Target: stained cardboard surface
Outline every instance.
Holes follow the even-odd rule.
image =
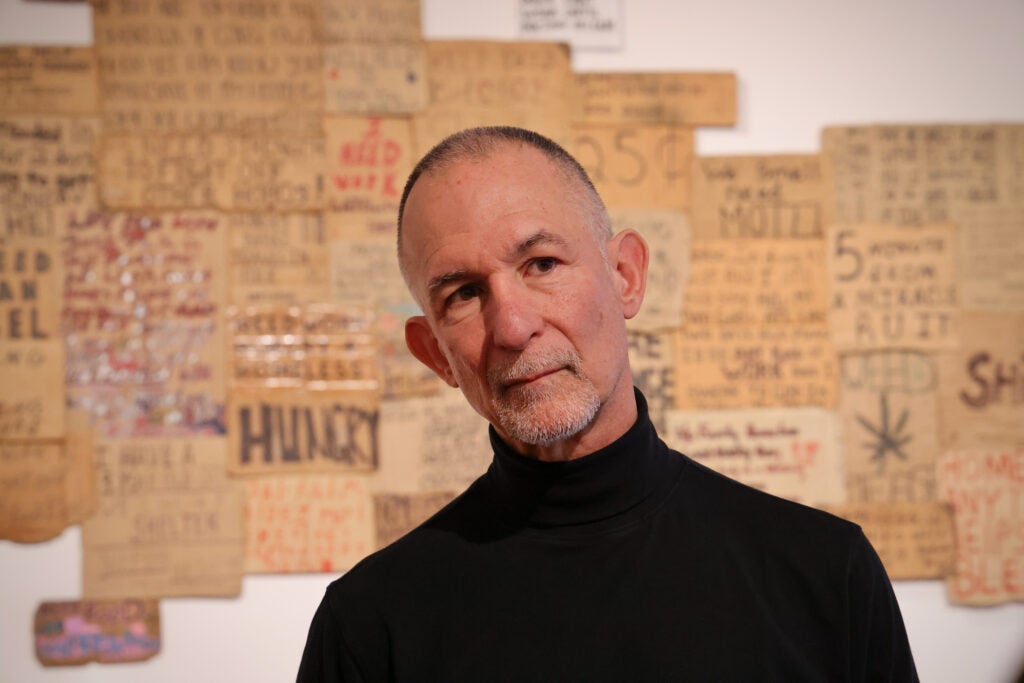
[[[97,461],[99,500],[97,513],[82,524],[83,596],[87,598],[237,596],[241,590],[244,533],[242,484],[228,478],[224,468],[227,441],[216,437],[150,439],[100,439],[97,444]]]
[[[691,208],[690,213],[694,239],[823,239],[825,227],[831,223],[832,204],[830,168],[819,155],[789,155],[728,156],[699,157],[694,164]]]
[[[153,599],[128,598],[121,600],[90,600],[47,602],[39,603],[34,618],[34,640],[36,657],[45,666],[59,666],[80,665],[92,662],[111,664],[144,661],[158,654],[161,648],[159,602]]]

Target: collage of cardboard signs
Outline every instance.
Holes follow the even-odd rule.
[[[470,125],[512,124],[537,130],[564,144],[589,171],[618,228],[636,228],[652,248],[647,300],[630,327],[632,367],[663,438],[675,449],[752,486],[845,516],[861,524],[894,578],[942,578],[952,603],[983,605],[1024,598],[1024,269],[1024,123],[826,127],[818,154],[706,157],[694,153],[695,128],[736,124],[736,76],[728,73],[573,73],[564,43],[423,40],[418,2],[407,0],[337,6],[315,0],[210,3],[94,2],[94,48],[0,47],[0,538],[31,544],[82,524],[82,603],[43,603],[36,619],[42,637],[74,622],[86,635],[49,645],[48,663],[95,660],[107,633],[125,658],[149,656],[160,637],[156,598],[238,595],[244,573],[341,572],[429,516],[487,468],[490,452],[484,420],[405,351],[402,323],[417,311],[394,262],[394,219],[402,185],[415,160],[444,135]]]

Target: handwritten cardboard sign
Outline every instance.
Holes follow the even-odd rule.
[[[840,506],[828,505],[827,510],[860,525],[881,559],[890,580],[943,578],[953,571],[956,546],[952,511],[948,505],[934,501],[910,502],[897,502],[848,504]]]
[[[845,495],[837,419],[834,413],[818,408],[764,408],[756,409],[720,411],[671,411],[666,414],[666,443],[697,461],[727,476],[767,492],[811,505],[845,502]]]
[[[685,291],[682,326],[676,343],[678,377],[685,379],[676,395],[678,409],[709,409],[784,406],[835,406],[837,398],[838,363],[829,336],[826,318],[825,273],[821,242],[809,240],[710,240],[691,244],[690,278]]]
[[[70,411],[63,423],[67,423],[66,438],[59,439],[0,440],[0,488],[4,493],[0,498],[0,537],[23,543],[33,543],[48,540],[60,534],[70,525],[79,523],[94,512],[97,504],[96,465],[92,430],[79,411]],[[62,402],[54,406],[50,405],[63,410]]]
[[[100,2],[93,8],[93,33],[100,60],[100,79],[105,131],[110,132],[214,132],[315,134],[324,102],[323,53],[317,30],[322,2],[318,0],[269,0],[256,6],[227,3],[167,3],[155,0],[128,3]]]
[[[585,169],[607,207],[660,207],[669,209],[684,210],[689,207],[694,143],[693,127],[667,124],[621,124],[573,124],[568,148]]]
[[[332,214],[327,221],[330,225],[330,299],[342,305],[370,306],[374,311],[373,329],[376,339],[376,359],[382,399],[390,399],[437,394],[443,385],[439,378],[409,352],[405,341],[404,324],[409,317],[420,313],[405,284],[398,267],[395,254],[393,221],[388,223],[386,235],[359,218],[346,214]]]
[[[958,277],[960,284],[962,306],[972,310],[1010,312],[1024,312],[1024,270],[1018,266],[1024,261],[1024,240],[1019,239],[1024,223],[1024,206],[963,209],[957,210],[958,240]],[[1024,142],[1023,143],[1019,157],[1024,157]],[[1024,170],[1019,175],[1024,186]],[[1024,141],[1024,130],[1019,137]]]
[[[228,260],[228,302],[236,305],[259,304],[296,304],[327,300],[329,275],[326,236],[322,215],[311,213],[270,213],[248,214],[236,213],[227,216]]]
[[[675,407],[682,409],[711,409],[782,406],[835,406],[838,398],[838,361],[826,329],[815,326],[739,327],[686,325],[677,333],[676,352],[676,375],[680,378]]]
[[[446,136],[466,127],[486,125],[514,125],[537,131],[555,140],[567,140],[569,128],[569,102],[566,96],[570,86],[571,69],[568,48],[565,44],[547,43],[464,41],[430,41],[426,43],[429,105],[414,116],[414,137],[419,157]]]
[[[81,204],[93,204],[96,200],[95,172],[99,119],[94,117],[13,116],[0,117],[0,216],[0,245],[9,240],[34,239],[51,240],[52,245],[59,237],[59,216],[61,208]]]
[[[676,336],[674,332],[664,330],[652,332],[629,330],[627,334],[628,338],[628,351],[633,383],[644,395],[648,404],[650,418],[660,434],[665,432],[664,414],[676,406],[679,381],[675,368],[676,354],[675,350]]]
[[[827,128],[822,135],[822,148],[834,167],[836,220],[841,223],[876,223],[907,226],[952,223],[959,227],[958,272],[964,285],[962,304],[967,309],[1024,310],[1024,289],[1020,288],[1019,263],[1024,249],[1018,237],[1024,216],[1024,125],[932,125],[918,124]]]
[[[421,493],[378,493],[373,496],[374,509],[377,533],[376,544],[379,549],[392,543],[425,521],[453,499],[456,494],[448,492],[423,492]]]
[[[415,112],[425,107],[427,102],[426,56],[423,43],[419,41],[390,43],[346,43],[324,46],[326,111],[332,113],[364,112],[389,113]]]
[[[369,309],[321,304],[310,304],[303,306],[287,306],[267,305],[228,308],[228,327],[232,342],[230,381],[235,386],[300,387],[305,386],[317,389],[348,389],[375,390],[378,386],[375,339],[371,327],[373,318]]]
[[[61,441],[0,441],[0,484],[4,493],[0,498],[0,537],[24,543],[34,543],[50,539],[60,534],[70,523],[66,490],[68,459]]]
[[[375,42],[380,43],[414,41],[422,38],[421,0],[347,0],[343,2],[324,2],[322,10],[321,39],[328,44],[341,44],[355,42]]]
[[[87,409],[101,435],[175,435],[223,432],[224,364],[223,330],[220,320],[225,294],[225,232],[221,216],[210,213],[116,213],[76,210],[67,213],[62,259],[64,263],[64,305],[62,325],[67,334],[66,379],[71,406]]]
[[[104,137],[99,160],[100,189],[104,205],[112,208],[179,209],[216,208],[249,211],[302,211],[322,208],[324,199],[324,141],[322,137],[231,135],[171,135],[111,134]]]
[[[0,113],[62,115],[85,115],[98,113],[97,68],[95,51],[88,47],[39,46],[33,47],[8,45],[0,47]]]
[[[962,320],[962,343],[959,349],[939,355],[940,432],[945,449],[957,449],[1007,445],[1024,446],[1024,314],[1005,314],[978,312],[964,312]]]
[[[568,42],[574,50],[598,49],[603,50],[621,49],[624,41],[623,4],[620,0],[589,0],[585,2],[575,2],[571,0],[518,0],[518,16],[519,34],[522,39]]]
[[[227,420],[230,449],[228,468],[233,474],[297,473],[334,473],[368,472],[376,469],[379,461],[379,432],[380,412],[378,392],[361,390],[311,390],[287,388],[263,388],[236,386],[229,391]]]
[[[485,471],[492,458],[486,421],[470,407],[460,391],[444,390],[436,396],[384,402],[381,406],[381,449],[380,470],[374,477],[374,490],[378,492],[405,493],[440,491],[461,491]]]
[[[337,212],[385,215],[391,224],[390,236],[393,242],[394,222],[405,180],[414,165],[411,122],[407,119],[358,116],[330,116],[325,119],[327,158],[326,175],[326,204],[330,211]]]
[[[687,328],[744,328],[771,329],[802,327],[827,332],[827,308],[826,275],[821,243],[812,241],[784,240],[733,240],[694,241],[690,261],[690,278],[685,291],[684,322]]]
[[[97,662],[106,664],[144,661],[159,653],[161,646],[159,603],[154,599],[125,598],[121,600],[86,600],[39,603],[34,618],[34,636],[36,657],[45,666],[67,666]]]
[[[823,239],[825,226],[831,223],[831,181],[821,155],[791,155],[769,156],[726,156],[698,158],[694,167],[691,216],[694,239],[767,238],[806,239]]]
[[[58,240],[35,238],[0,239],[0,341],[44,341],[58,338],[58,330],[61,301],[61,269],[60,248]]]
[[[245,569],[248,573],[337,572],[346,570],[375,549],[374,540],[373,508],[366,478],[331,475],[303,475],[299,476],[267,476],[245,481],[246,498],[245,511],[246,526]]]
[[[11,340],[5,339],[0,347],[0,386],[4,387],[0,399],[0,439],[53,439],[63,437],[65,432],[64,383],[64,345],[60,339],[41,341]]]
[[[680,124],[692,126],[734,125],[736,120],[736,76],[731,73],[576,73],[573,80],[572,119],[573,123],[635,123]]]
[[[1013,600],[1024,601],[1024,508],[1020,505],[1024,492],[1024,448],[994,448],[996,449],[954,451],[944,454],[937,465],[940,498],[953,506],[955,520],[957,552],[955,572],[947,578],[947,594],[951,602],[957,604],[990,605]]]
[[[891,501],[924,502],[935,500],[935,462],[940,452],[937,391],[938,371],[934,357],[920,351],[894,350],[843,355],[841,359],[841,396],[839,410],[842,421],[848,495],[851,503],[871,503]]]
[[[829,316],[834,342],[839,350],[867,350],[889,348],[910,348],[926,350],[959,346],[960,327],[959,295],[955,272],[955,227],[942,226],[901,229],[884,226],[853,226],[829,226],[827,257],[830,277],[830,297]]]
[[[98,512],[82,524],[83,568],[83,595],[88,598],[214,596],[236,596],[241,590],[243,538],[243,496],[240,484],[229,479],[224,471],[226,440],[214,436],[165,439],[110,439],[98,441],[96,454],[99,488]]]
[[[682,320],[683,292],[689,273],[690,235],[689,226],[685,215],[676,211],[653,209],[615,209],[610,212],[613,231],[617,232],[626,229],[636,230],[646,241],[650,250],[645,301],[639,313],[627,323],[631,330],[653,330],[679,327]]]
[[[393,237],[379,237],[351,238],[332,240],[329,246],[331,268],[330,281],[331,300],[343,305],[368,305],[376,309],[404,304],[415,305],[400,272],[395,253],[395,241]]]

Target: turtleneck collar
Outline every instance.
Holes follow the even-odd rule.
[[[632,427],[616,441],[593,453],[566,462],[544,462],[518,454],[490,429],[490,438],[494,454],[492,463],[482,480],[483,492],[504,520],[518,527],[527,526],[542,529],[584,526],[589,529],[619,526],[640,518],[659,504],[675,484],[683,460],[661,442],[649,418],[646,399],[635,389],[638,417]]]

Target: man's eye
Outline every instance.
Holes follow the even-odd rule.
[[[446,302],[450,305],[471,300],[480,295],[480,288],[476,285],[467,284],[460,287],[448,296]]]
[[[552,270],[557,266],[558,262],[556,258],[552,257],[541,257],[532,260],[529,267],[537,272],[544,273],[550,272]]]

